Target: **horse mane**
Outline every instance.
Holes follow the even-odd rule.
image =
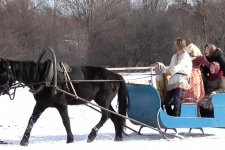
[[[38,64],[33,61],[15,61],[9,60],[9,62],[12,68],[13,73],[16,79],[16,80],[26,82],[24,83],[28,83],[40,80],[40,79],[43,75],[42,74],[46,66],[46,63],[40,63]]]

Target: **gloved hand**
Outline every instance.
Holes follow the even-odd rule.
[[[210,93],[209,96],[210,101],[212,97],[212,96],[217,93],[214,91]]]

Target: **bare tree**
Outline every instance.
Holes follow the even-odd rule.
[[[139,64],[145,65],[149,65],[157,61],[161,61],[168,64],[173,53],[173,43],[175,38],[180,37],[184,38],[188,44],[192,42],[201,48],[207,43],[213,43],[224,50],[225,46],[225,17],[225,12],[223,8],[225,5],[223,0],[194,0],[191,4],[186,0],[138,0],[134,1],[130,0],[51,0],[0,0],[0,51],[1,57],[25,59],[37,59],[42,50],[48,47],[52,47],[56,52],[58,60],[67,62],[74,65],[84,65],[117,66],[135,66]]]
[[[141,8],[144,10],[142,11],[154,13],[160,10],[165,11],[167,9],[168,5],[171,0],[138,0],[134,1],[136,6],[139,8]]]
[[[225,23],[225,11],[224,9],[225,5],[225,1],[217,1],[219,2],[214,2],[210,7],[207,13],[208,25],[209,30],[208,31],[209,34],[207,35],[211,35],[209,37],[209,42],[211,42],[215,44],[219,47],[221,47],[224,51],[225,45],[225,27],[224,29]]]

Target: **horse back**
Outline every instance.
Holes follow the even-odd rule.
[[[117,93],[119,89],[120,85],[119,79],[117,74],[110,71],[106,69],[101,67],[85,66],[83,67],[81,67],[84,77],[83,81],[82,81],[78,83],[73,83],[73,84],[78,96],[79,96],[90,101],[90,100],[103,99],[108,99],[108,97],[114,97]],[[116,82],[112,82],[112,80],[116,80]]]
[[[106,69],[102,67],[86,66],[82,67],[81,68],[81,69],[84,75],[84,80],[119,80],[118,76],[119,75]]]

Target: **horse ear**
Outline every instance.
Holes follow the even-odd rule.
[[[3,62],[6,61],[2,58],[0,58],[0,62]]]

